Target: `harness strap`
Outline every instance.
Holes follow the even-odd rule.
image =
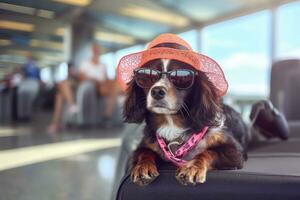
[[[173,163],[177,166],[181,166],[185,164],[187,161],[181,158],[183,157],[191,150],[195,147],[204,136],[206,133],[208,129],[207,125],[202,131],[196,134],[195,132],[188,140],[185,144],[184,144],[173,154],[169,148],[168,147],[164,139],[157,134],[156,135],[157,141],[165,156],[167,160],[171,161]]]

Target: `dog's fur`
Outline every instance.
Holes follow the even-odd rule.
[[[183,158],[188,161],[184,166],[177,168],[176,177],[179,182],[185,185],[205,182],[207,170],[216,169],[241,169],[246,158],[246,150],[249,137],[247,128],[239,114],[230,107],[223,104],[217,94],[216,89],[203,72],[198,71],[193,86],[185,90],[179,90],[171,83],[165,75],[150,88],[146,89],[140,88],[133,79],[128,85],[126,100],[125,99],[124,115],[125,121],[131,123],[141,123],[145,120],[146,124],[142,141],[138,148],[134,153],[132,159],[131,178],[133,182],[139,185],[147,185],[159,175],[156,164],[161,160],[166,160],[165,156],[157,143],[155,134],[158,134],[168,142],[180,141],[183,143],[188,140],[192,133],[198,133],[206,126],[210,127],[203,139]],[[162,71],[169,71],[175,69],[187,69],[196,70],[191,66],[176,60],[159,59],[148,62],[141,67],[156,69]],[[155,100],[151,95],[151,90],[155,87],[162,87],[166,93],[165,97],[160,100]]]

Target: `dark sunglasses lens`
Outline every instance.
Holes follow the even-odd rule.
[[[159,74],[156,70],[146,69],[140,69],[138,70],[137,70],[135,75],[135,79],[138,85],[143,88],[148,88],[152,86],[155,82],[159,80]]]
[[[193,84],[194,80],[194,75],[192,71],[186,70],[175,70],[170,73],[170,79],[173,84],[178,88],[180,89],[184,89],[188,88]]]

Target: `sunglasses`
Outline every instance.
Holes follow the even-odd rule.
[[[171,83],[178,89],[186,89],[190,88],[193,84],[195,75],[198,75],[198,73],[192,70],[186,69],[179,69],[173,70],[166,72],[162,72],[158,70],[145,68],[142,68],[134,70],[134,77],[136,82],[139,87],[144,88],[149,88],[155,83],[159,80],[160,80],[163,74],[165,74]]]

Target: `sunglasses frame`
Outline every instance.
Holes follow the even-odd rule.
[[[170,82],[178,89],[185,90],[191,88],[193,85],[195,80],[195,76],[199,75],[198,74],[198,72],[193,70],[187,69],[176,69],[166,72],[162,72],[158,70],[149,68],[139,68],[134,70],[134,77],[135,81],[139,87],[144,88],[150,88],[153,84],[152,85],[148,87],[144,87],[139,84],[137,80],[137,76],[136,76],[139,71],[141,70],[145,70],[145,69],[153,71],[156,71],[158,73],[159,77],[158,81],[159,80],[160,80],[163,74],[165,74]],[[184,88],[178,87],[174,84],[170,78],[170,74],[175,71],[177,71],[178,70],[182,70],[190,72],[192,75],[192,82],[189,86],[189,87]]]

